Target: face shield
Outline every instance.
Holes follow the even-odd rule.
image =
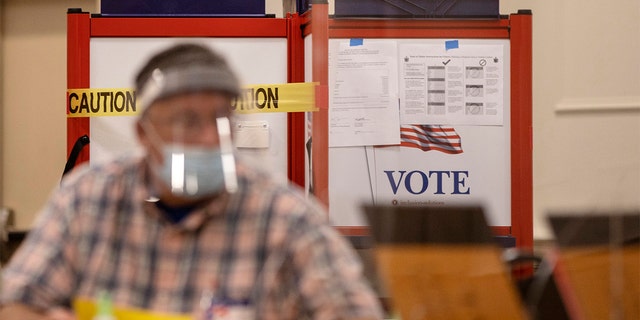
[[[143,107],[140,123],[152,147],[149,153],[150,165],[154,175],[175,195],[185,198],[198,198],[223,192],[234,192],[237,188],[236,163],[231,135],[230,104],[238,89],[237,80],[224,71],[216,68],[198,67],[164,72],[156,69],[138,96],[139,105]]]

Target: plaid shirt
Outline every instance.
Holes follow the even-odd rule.
[[[362,277],[361,265],[350,246],[327,222],[326,214],[300,192],[272,181],[264,175],[239,165],[239,190],[231,195],[220,197],[193,212],[177,224],[170,223],[154,203],[147,201],[151,195],[146,166],[140,158],[123,158],[112,163],[89,169],[78,169],[64,180],[40,214],[32,231],[3,273],[2,303],[18,302],[45,309],[61,305],[69,306],[72,300],[79,297],[93,299],[103,290],[110,292],[115,306],[147,309],[159,312],[191,314],[197,310],[203,293],[209,290],[216,297],[249,303],[260,319],[300,319],[308,316],[315,319],[330,319],[360,317],[382,317],[376,297]]]

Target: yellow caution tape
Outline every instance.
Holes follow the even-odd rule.
[[[242,114],[254,113],[297,112],[317,111],[316,102],[316,91],[317,83],[308,83],[263,84],[247,86],[241,90],[241,94],[232,104],[231,108],[234,112]],[[139,111],[136,106],[136,95],[134,90],[126,88],[107,88],[95,89],[67,89],[67,118],[81,117],[136,115]]]

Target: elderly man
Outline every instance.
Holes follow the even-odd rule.
[[[47,203],[24,244],[3,273],[1,319],[73,319],[72,302],[76,299],[95,299],[102,293],[108,293],[115,307],[148,310],[158,313],[195,315],[207,319],[217,319],[214,311],[223,309],[250,319],[378,319],[382,317],[376,297],[362,276],[360,263],[350,246],[328,223],[326,213],[298,190],[272,181],[269,176],[236,159],[230,137],[230,107],[240,90],[237,78],[224,59],[206,47],[194,44],[181,44],[155,54],[141,70],[136,78],[137,104],[142,111],[136,125],[138,138],[145,151],[143,156],[126,156],[107,164],[77,169],[66,178]]]

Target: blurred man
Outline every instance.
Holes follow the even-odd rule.
[[[363,278],[360,263],[348,243],[328,224],[326,212],[296,189],[274,182],[264,173],[255,170],[235,158],[230,135],[230,106],[240,91],[238,79],[221,56],[201,45],[181,44],[154,55],[136,76],[137,105],[141,113],[136,125],[138,138],[145,151],[142,157],[127,156],[103,165],[76,170],[67,176],[41,212],[34,228],[3,274],[1,319],[72,319],[71,305],[74,299],[96,299],[100,293],[107,291],[116,307],[148,310],[169,314],[200,314],[213,319],[217,310],[231,310],[249,319],[325,319],[382,318],[376,297]]]

